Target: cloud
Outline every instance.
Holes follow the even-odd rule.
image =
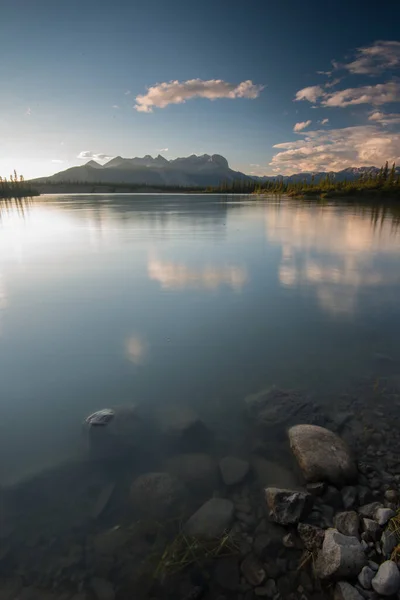
[[[331,81],[326,83],[324,87],[327,89],[331,88],[335,86],[341,82],[341,80],[340,78],[336,78]]]
[[[209,80],[194,79],[183,82],[175,81],[160,83],[147,89],[147,93],[136,97],[136,103],[134,107],[138,112],[143,112],[148,113],[153,112],[153,107],[164,108],[171,104],[180,104],[194,98],[206,98],[212,100],[223,98],[243,98],[254,99],[258,97],[264,86],[255,84],[250,80],[244,81],[237,85],[220,80]]]
[[[251,167],[260,167],[260,164],[250,164]]]
[[[306,100],[312,103],[315,103],[321,97],[325,95],[324,89],[321,86],[317,85],[316,86],[312,86],[304,88],[296,93],[295,101],[299,101]]]
[[[325,118],[320,121],[321,125],[325,125],[329,123],[329,118]]]
[[[114,157],[101,153],[94,153],[90,151],[83,151],[78,154],[77,158],[85,160],[90,159],[102,161],[103,160],[109,160]]]
[[[358,126],[338,129],[307,131],[305,139],[281,143],[273,146],[280,151],[273,156],[270,166],[284,174],[288,174],[296,172],[325,171],[336,171],[350,167],[373,166],[380,166],[386,161],[400,163],[400,133],[390,133],[384,130],[378,125],[372,125]]]
[[[308,127],[313,122],[310,120],[306,120],[308,121],[299,122],[294,125],[293,130],[295,132],[299,132],[303,130]]]
[[[126,91],[125,91],[124,95],[129,95],[132,93],[130,92],[132,91],[128,90]]]
[[[64,163],[64,161],[59,159],[52,159],[52,161],[51,162],[55,164],[60,164]]]
[[[167,148],[163,148],[156,150],[160,153],[166,153],[170,150]]]
[[[118,105],[113,105],[112,108],[115,109],[120,109],[120,106]]]
[[[126,356],[130,362],[136,365],[143,365],[146,361],[148,357],[149,351],[149,345],[146,339],[136,334],[133,334],[126,340],[125,345],[125,350]]]
[[[358,49],[354,60],[349,63],[341,65],[342,68],[348,70],[351,74],[370,75],[378,75],[386,71],[400,68],[400,41],[376,41],[370,46],[363,47]]]
[[[25,113],[26,116],[31,116],[32,112],[30,107],[28,107]]]
[[[385,113],[377,111],[371,113],[368,119],[373,122],[378,123],[384,126],[400,124],[400,113]]]
[[[177,262],[161,260],[156,257],[150,257],[147,268],[149,278],[158,282],[163,289],[186,289],[184,288],[215,290],[222,285],[226,285],[236,291],[240,291],[247,281],[248,277],[246,268],[233,265],[219,267],[211,265],[197,268],[188,266],[182,262]]]

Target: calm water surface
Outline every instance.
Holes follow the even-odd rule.
[[[272,384],[309,390],[321,395],[338,392],[355,379],[369,374],[375,368],[374,353],[381,353],[400,360],[400,211],[340,204],[312,205],[297,202],[218,196],[80,195],[72,196],[47,196],[27,202],[0,203],[0,484],[9,483],[80,452],[82,421],[88,413],[104,407],[137,401],[159,406],[175,401],[192,406],[211,423],[234,434],[244,397]]]

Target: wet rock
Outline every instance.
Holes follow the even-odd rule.
[[[229,528],[233,520],[234,512],[234,506],[232,502],[228,500],[219,498],[212,498],[200,507],[190,518],[187,522],[184,529],[187,534],[201,539],[211,539],[219,537],[223,534],[225,530]]]
[[[328,486],[322,498],[324,503],[336,509],[341,509],[343,505],[341,493],[336,488],[332,486]]]
[[[275,581],[272,579],[268,579],[265,584],[264,586],[256,588],[254,591],[256,595],[257,596],[261,597],[274,598],[278,592],[278,590]]]
[[[382,504],[378,502],[374,502],[369,504],[362,506],[359,507],[358,512],[362,517],[367,517],[365,518],[373,519],[377,509],[383,506],[382,505]]]
[[[114,491],[115,487],[115,482],[110,482],[103,487],[98,496],[93,508],[92,513],[92,518],[97,519],[104,511],[109,503]]]
[[[397,491],[393,489],[388,489],[390,490],[386,490],[385,495],[384,493],[385,498],[388,502],[395,503],[398,501],[398,493]]]
[[[320,523],[321,527],[328,528],[333,526],[334,509],[331,506],[323,504],[325,505],[320,505],[315,507],[315,510],[319,511],[321,521]]]
[[[325,536],[322,548],[318,554],[315,567],[316,575],[321,579],[336,579],[334,580],[356,577],[366,563],[366,558],[360,543],[356,537],[346,536],[333,529],[329,529],[325,532]]]
[[[355,505],[357,501],[357,488],[354,486],[346,486],[341,489],[342,496],[342,500],[345,510],[349,510],[353,508]]]
[[[334,600],[363,600],[363,596],[358,592],[356,588],[349,584],[348,582],[343,581],[337,583],[335,587],[334,596]]]
[[[219,466],[222,478],[225,484],[229,486],[237,484],[243,481],[243,480],[247,475],[249,471],[249,464],[247,461],[237,458],[230,456],[228,456],[221,459],[219,463]]]
[[[96,577],[91,579],[90,586],[94,593],[97,600],[115,600],[115,593],[112,584],[108,581],[104,579],[98,578]]]
[[[194,410],[186,406],[169,405],[163,407],[156,417],[159,426],[169,445],[185,452],[194,452],[203,450],[209,445],[211,438],[211,434],[209,430]]]
[[[218,487],[219,477],[217,463],[210,455],[203,453],[184,453],[171,457],[166,463],[166,471],[171,474],[184,483],[188,488],[194,492],[206,494],[210,495]]]
[[[312,496],[308,493],[271,487],[265,489],[265,495],[268,507],[270,511],[270,518],[279,524],[286,525],[295,524],[299,522],[301,518],[310,512],[312,505]]]
[[[249,554],[243,561],[241,565],[241,571],[248,582],[253,586],[260,586],[263,582],[265,580],[266,574],[262,564],[257,557],[253,554]]]
[[[397,538],[395,533],[386,529],[382,534],[380,542],[381,544],[382,553],[385,558],[389,558],[397,544]]]
[[[91,455],[97,459],[117,458],[123,456],[131,456],[134,451],[142,448],[148,436],[149,425],[139,414],[138,406],[133,405],[131,406],[119,406],[100,410],[88,416],[84,423],[84,429],[88,440],[88,444]]]
[[[384,526],[391,518],[395,516],[395,511],[389,508],[378,508],[375,513],[375,518],[379,525]]]
[[[177,516],[181,513],[185,505],[186,497],[186,488],[176,477],[164,472],[158,473],[149,473],[139,476],[133,483],[130,490],[130,495],[132,506],[141,514],[154,518],[163,518]]]
[[[370,568],[372,567],[368,566],[364,566],[358,576],[358,580],[360,584],[363,588],[368,590],[371,589],[372,585],[371,584],[372,580],[375,576],[375,571]]]
[[[306,486],[307,491],[312,495],[316,497],[322,496],[326,489],[326,483],[324,482],[319,482],[315,483],[308,483]]]
[[[296,425],[289,430],[289,438],[291,448],[307,481],[312,482],[329,481],[335,485],[340,486],[355,479],[357,475],[356,465],[350,450],[345,442],[332,432],[324,428],[313,425]]]
[[[359,485],[357,489],[359,502],[360,506],[362,506],[372,502],[373,498],[373,496],[372,492],[369,488],[369,487],[363,485]]]
[[[381,536],[382,531],[378,523],[372,519],[364,518],[363,521],[363,528],[367,535],[366,540],[375,542],[379,540]]]
[[[335,517],[335,526],[338,531],[343,534],[349,536],[354,536],[358,539],[360,539],[359,529],[360,527],[360,520],[358,514],[354,511],[348,511],[339,513]]]
[[[287,531],[278,525],[269,522],[265,524],[262,532],[256,534],[254,539],[253,546],[254,553],[261,559],[265,559],[269,555],[275,556],[283,549],[283,537]]]
[[[238,560],[234,557],[229,557],[225,558],[222,558],[217,561],[216,567],[214,575],[216,581],[223,589],[228,590],[233,592],[238,590],[240,582],[240,574]]]
[[[397,593],[400,588],[400,574],[397,565],[391,561],[385,561],[380,566],[378,571],[372,581],[372,587],[377,593],[383,596],[391,596]]]
[[[307,549],[313,552],[314,551],[321,548],[324,540],[325,534],[324,530],[315,526],[303,523],[299,523],[297,529],[298,534],[306,549]]]

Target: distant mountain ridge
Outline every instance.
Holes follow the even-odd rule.
[[[230,169],[228,162],[223,156],[215,154],[211,155],[206,154],[198,156],[194,154],[190,156],[168,160],[160,155],[154,158],[149,155],[143,157],[125,158],[118,156],[112,159],[103,165],[91,160],[84,165],[67,169],[49,177],[44,177],[33,180],[37,183],[94,183],[98,184],[105,183],[109,184],[118,183],[163,186],[217,186],[223,182],[231,183],[235,181],[252,180],[251,176]]]
[[[310,183],[313,179],[317,184],[328,175],[332,181],[353,181],[364,174],[377,174],[380,169],[376,167],[352,167],[336,172],[320,172],[298,173],[290,175],[261,176],[249,175],[231,169],[226,158],[217,154],[192,155],[169,160],[159,154],[156,158],[149,155],[143,157],[125,158],[118,156],[112,159],[103,165],[91,160],[84,165],[70,168],[48,177],[39,178],[31,181],[38,184],[51,183],[135,184],[150,186],[162,186],[199,187],[218,186],[223,183],[230,184],[236,181],[255,181],[261,184],[266,181],[304,182]],[[400,167],[396,167],[396,173],[400,174]]]

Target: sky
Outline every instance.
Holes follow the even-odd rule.
[[[323,0],[285,0],[279,3],[266,0],[147,0],[143,2],[132,0],[70,0],[62,3],[51,0],[2,0],[0,27],[0,174],[7,177],[14,168],[28,178],[47,175],[84,163],[93,157],[101,163],[116,155],[127,157],[161,154],[168,159],[195,154],[221,154],[227,158],[231,167],[249,174],[286,174],[303,171],[338,170],[352,166],[380,165],[385,161],[400,163],[400,2],[370,9],[361,1]]]

